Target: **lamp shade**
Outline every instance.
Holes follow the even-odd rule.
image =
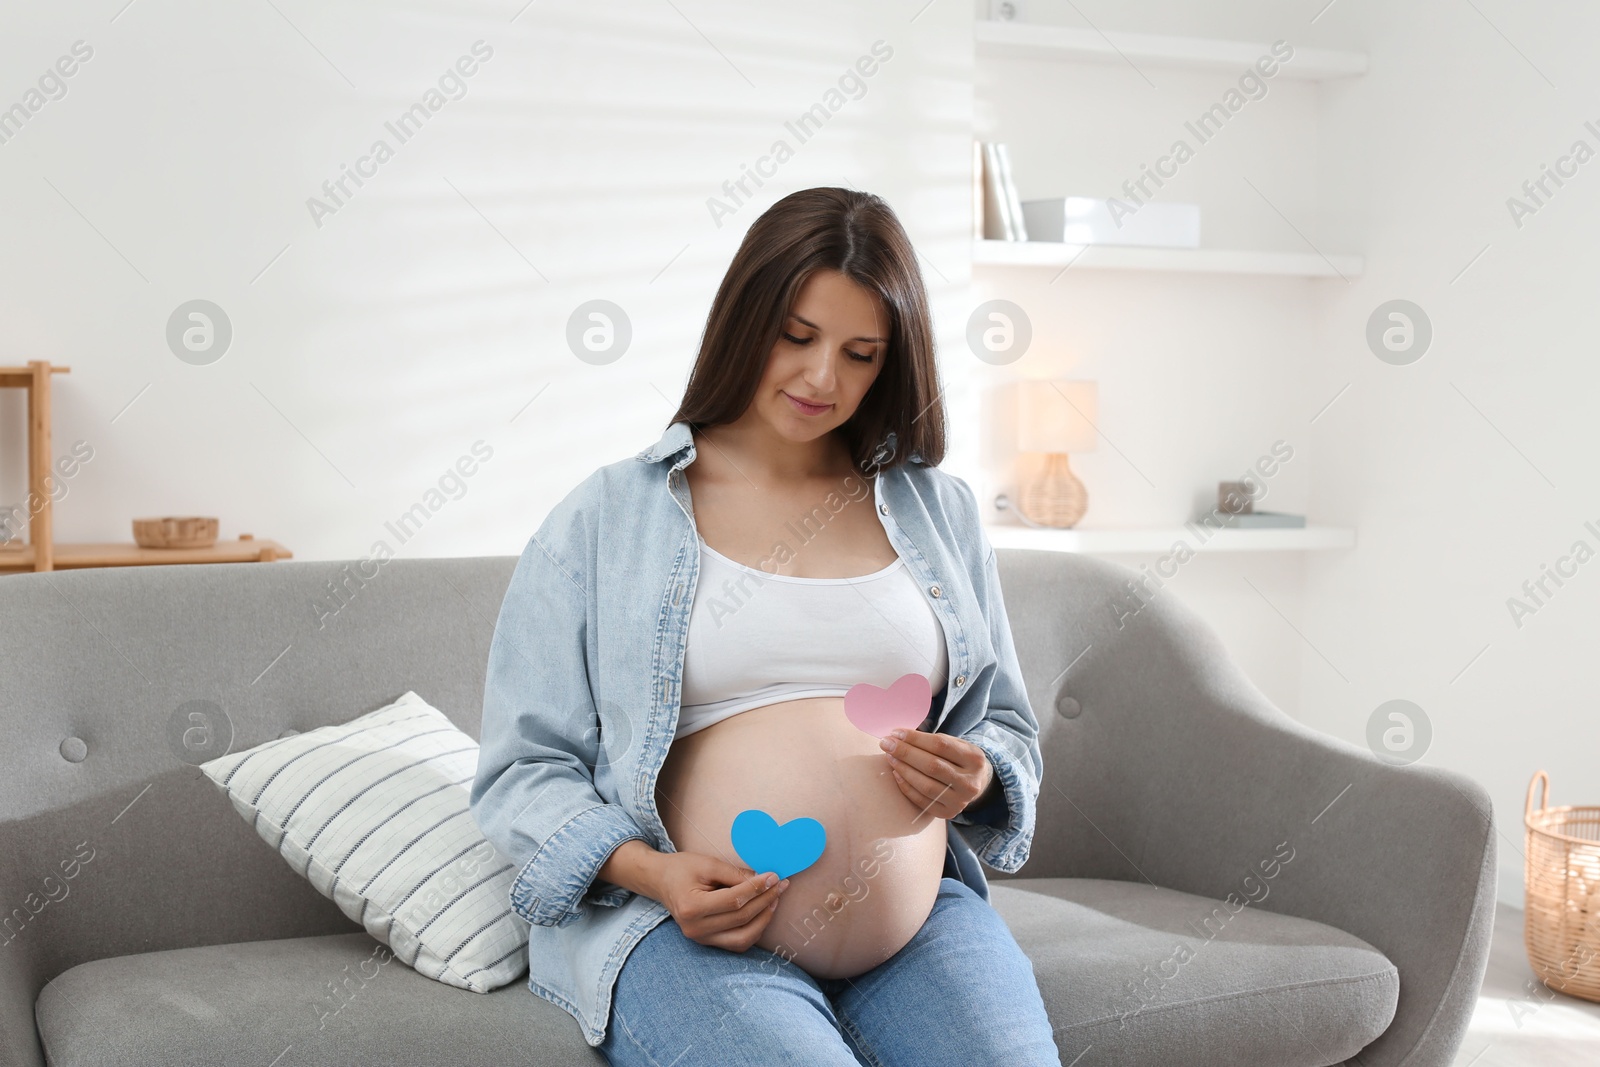
[[[1097,387],[1094,381],[1050,380],[1031,380],[1020,383],[1019,407],[1017,426],[1017,449],[1024,452],[1079,453],[1094,451],[1097,446]]]

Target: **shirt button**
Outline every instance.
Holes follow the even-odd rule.
[[[964,675],[958,675],[955,680],[955,684],[958,688],[963,685],[965,680]]]
[[[935,598],[939,598],[941,595],[941,588],[936,584],[930,587],[930,593]]]
[[[888,509],[886,504],[880,504],[879,509],[880,513],[886,515],[888,514]]]

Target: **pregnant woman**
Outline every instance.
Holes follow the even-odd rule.
[[[1010,872],[1026,861],[1042,767],[1036,732],[976,501],[965,482],[940,470],[944,422],[925,292],[908,237],[881,198],[825,187],[785,196],[750,227],[715,297],[684,399],[660,442],[634,457],[599,468],[552,511],[518,560],[491,645],[473,813],[489,840],[519,867],[511,903],[530,924],[530,989],[573,1015],[611,1065],[1058,1065],[1059,1058],[1031,965],[992,906],[978,859]],[[826,833],[821,857],[788,877],[746,866],[733,845],[734,818],[755,808],[779,823],[814,818]],[[845,693],[861,682],[912,699],[900,729],[870,729],[846,714]]]

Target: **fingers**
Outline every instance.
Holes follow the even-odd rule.
[[[776,878],[774,872],[765,872],[744,881],[737,885],[707,894],[705,901],[706,906],[700,917],[698,928],[704,933],[719,933],[734,930],[762,917],[763,913],[772,909],[789,883],[787,879],[777,880],[769,888],[766,883],[768,877]]]
[[[911,799],[925,811],[931,810],[940,817],[946,817],[940,813],[951,807],[960,808],[965,803],[949,784],[935,780],[903,760],[890,767],[903,784],[903,791],[907,786],[912,794]]]
[[[754,872],[750,868],[738,865],[715,856],[706,856],[705,860],[712,868],[706,873],[708,883],[719,886],[734,887],[769,872]]]
[[[708,911],[731,912],[743,908],[753,899],[767,892],[769,878],[775,885],[778,880],[775,873],[769,871],[755,874],[744,878],[736,884],[710,892],[707,897]]]
[[[777,881],[772,887],[766,887],[764,873],[737,885],[702,896],[703,910],[686,924],[680,920],[686,935],[697,942],[742,953],[760,938],[775,911],[780,896],[789,884],[787,879]],[[718,904],[710,903],[714,896],[728,901],[729,905],[718,909]],[[742,894],[737,896],[722,898],[722,894]]]
[[[905,729],[899,738],[907,748],[944,758],[960,768],[970,771],[989,758],[978,746],[965,739],[922,729]],[[899,744],[894,755],[899,756]]]
[[[758,909],[753,919],[743,925],[702,938],[701,943],[739,953],[745,952],[761,938],[775,914],[775,906],[766,906]],[[769,892],[779,892],[774,889]]]
[[[775,913],[781,891],[775,887],[749,903],[741,910],[713,917],[720,921],[710,928],[712,935],[726,942],[738,944],[740,951],[752,944],[761,934]]]
[[[988,759],[981,750],[967,742],[942,734],[913,731],[900,740],[888,754],[901,763],[908,763],[928,776],[945,783],[954,783],[960,778],[972,775],[979,765],[970,763],[970,753],[960,746],[966,746],[977,752],[982,759]]]
[[[765,907],[770,907],[789,884],[774,873],[767,872],[727,889],[720,889],[709,897],[719,897],[714,903],[709,918],[719,918],[726,921],[724,926],[738,926],[751,920]],[[766,885],[767,878],[773,878],[773,886]],[[722,897],[727,892],[735,896]]]

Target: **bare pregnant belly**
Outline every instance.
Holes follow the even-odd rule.
[[[894,781],[877,738],[855,727],[844,717],[842,696],[787,701],[743,712],[673,742],[657,784],[657,805],[675,849],[717,856],[744,868],[731,843],[734,816],[749,807],[764,810],[780,824],[805,815],[820,821],[826,830],[826,848],[817,863],[794,875],[758,945],[791,960],[817,978],[854,977],[882,963],[910,941],[930,913],[937,894],[946,848],[946,823],[905,798]]]

